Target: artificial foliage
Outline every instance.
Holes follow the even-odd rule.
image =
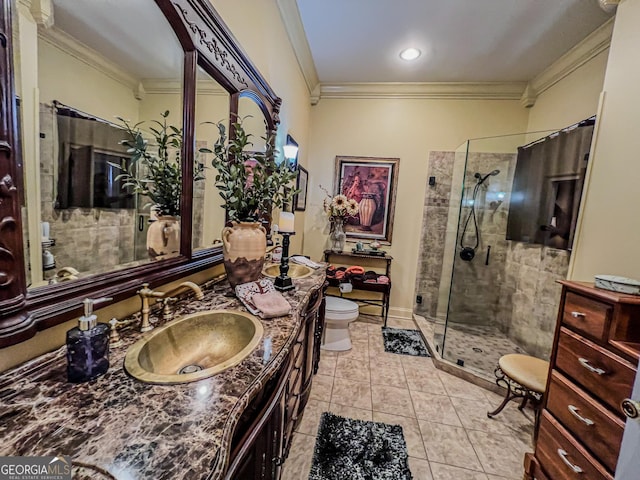
[[[122,127],[128,135],[126,139],[119,142],[128,149],[127,153],[131,154],[131,161],[127,169],[117,177],[124,179],[123,188],[132,187],[135,193],[148,197],[150,201],[146,206],[154,206],[158,215],[173,216],[180,216],[180,202],[182,179],[181,156],[183,139],[182,130],[172,125],[168,124],[167,119],[170,113],[168,110],[161,114],[162,120],[153,120],[148,130],[152,133],[153,142],[149,142],[141,128],[145,122],[139,122],[133,125],[125,119],[118,117]],[[204,165],[200,162],[194,160],[194,181],[204,180]],[[110,164],[122,170],[122,167],[116,164]]]
[[[223,201],[222,207],[226,209],[229,219],[233,221],[255,221],[275,208],[282,208],[297,192],[292,185],[298,172],[291,169],[286,161],[276,162],[278,152],[274,147],[274,137],[264,138],[266,147],[264,152],[252,151],[252,134],[246,132],[243,126],[243,119],[239,118],[232,126],[234,135],[228,135],[225,125],[220,122],[215,124],[218,130],[218,137],[214,144],[213,149],[201,148],[200,153],[213,153],[212,166],[217,170],[215,184]]]

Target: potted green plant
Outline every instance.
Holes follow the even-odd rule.
[[[133,125],[125,119],[117,117],[128,136],[119,143],[127,147],[131,158],[128,168],[124,169],[116,164],[111,164],[124,172],[117,177],[124,180],[123,188],[131,187],[134,193],[146,197],[150,200],[144,207],[151,207],[152,215],[156,219],[149,228],[147,236],[147,249],[152,259],[158,259],[179,253],[180,242],[180,202],[182,179],[181,160],[180,156],[182,149],[182,130],[166,122],[171,112],[167,111],[161,113],[162,121],[154,120],[149,128],[153,141],[150,143],[140,127],[146,122],[139,122]],[[194,181],[204,180],[204,164],[194,161]]]
[[[283,207],[285,203],[290,201],[295,191],[291,184],[297,173],[289,168],[286,161],[276,162],[277,151],[274,147],[274,137],[265,138],[266,147],[264,152],[251,151],[253,134],[246,132],[243,126],[243,118],[232,124],[234,136],[228,137],[224,123],[216,123],[219,135],[213,146],[213,150],[202,148],[200,152],[213,154],[212,166],[216,169],[215,184],[223,201],[222,206],[226,209],[231,225],[227,225],[222,232],[224,262],[229,282],[233,286],[260,278],[266,252],[266,231],[259,221],[262,216],[270,213],[273,208]]]

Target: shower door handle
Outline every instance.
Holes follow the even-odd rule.
[[[491,246],[489,245],[487,248],[486,258],[485,261],[485,265],[489,265],[490,254],[491,250]]]
[[[138,226],[138,230],[142,232],[143,230],[144,232],[144,217],[143,215],[139,215]]]

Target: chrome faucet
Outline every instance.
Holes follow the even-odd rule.
[[[141,290],[136,293],[141,297],[142,302],[141,313],[141,325],[140,332],[146,332],[154,329],[149,320],[150,312],[149,298],[162,299],[163,309],[163,319],[170,320],[172,316],[171,304],[176,301],[175,296],[188,290],[192,290],[198,300],[202,300],[204,296],[199,286],[192,282],[188,281],[182,283],[173,289],[166,292],[161,292],[150,289],[148,283],[144,283]]]

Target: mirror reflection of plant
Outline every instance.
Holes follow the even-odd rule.
[[[173,216],[180,216],[180,200],[182,180],[181,161],[181,154],[183,141],[182,130],[167,123],[167,118],[171,112],[167,111],[161,113],[162,121],[154,120],[149,128],[153,135],[154,141],[151,145],[140,128],[145,122],[139,122],[133,125],[125,119],[118,117],[122,127],[128,134],[129,138],[119,142],[128,148],[127,152],[132,155],[129,166],[126,170],[117,164],[110,164],[123,171],[117,178],[125,180],[122,187],[132,187],[135,193],[146,196],[152,201],[144,207],[151,205],[156,206],[158,215]],[[194,159],[194,181],[204,180],[204,164]]]
[[[216,123],[206,122],[215,125],[218,129],[219,136],[212,150],[202,147],[199,152],[215,154],[211,164],[218,171],[214,181],[224,202],[222,207],[226,209],[229,219],[233,221],[255,221],[263,214],[269,212],[273,207],[280,208],[286,203],[290,202],[294,194],[298,192],[291,185],[298,173],[290,169],[285,160],[279,164],[274,160],[278,152],[274,147],[274,137],[263,137],[266,145],[265,152],[255,152],[246,149],[254,145],[251,141],[252,134],[245,131],[243,122],[248,116],[233,122],[234,138],[228,138],[225,125],[221,122]]]

